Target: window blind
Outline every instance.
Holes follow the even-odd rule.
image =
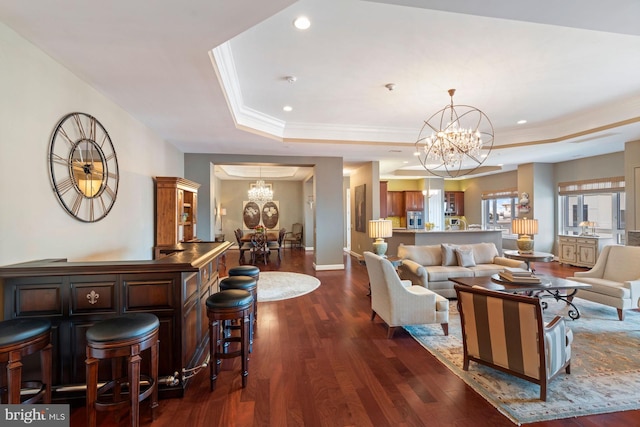
[[[602,178],[558,183],[558,191],[559,195],[591,194],[596,193],[603,193],[620,192],[625,190],[625,179],[623,175],[618,177]]]
[[[501,198],[507,198],[518,197],[518,192],[517,188],[507,188],[509,189],[495,190],[483,192],[481,196],[482,200],[496,199]]]

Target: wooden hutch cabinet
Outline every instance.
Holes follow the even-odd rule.
[[[197,237],[197,192],[200,184],[183,178],[175,177],[157,177],[154,179],[156,188],[156,238],[154,252],[154,258],[160,257],[162,249],[174,247],[177,243],[200,241]]]
[[[446,191],[444,194],[445,205],[446,205],[445,211],[445,215],[452,216],[464,216],[464,191]]]

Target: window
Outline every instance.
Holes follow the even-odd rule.
[[[616,242],[620,243],[624,242],[625,223],[624,208],[625,204],[624,177],[611,178],[562,183],[559,184],[559,228],[562,234],[578,235],[583,234],[595,234],[601,236],[612,236]]]
[[[511,234],[511,220],[518,217],[518,196],[517,189],[507,189],[505,190],[488,192],[482,193],[482,224],[484,229],[501,229],[504,233]]]

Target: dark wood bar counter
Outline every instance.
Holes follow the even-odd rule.
[[[181,397],[189,382],[190,370],[202,365],[208,353],[208,330],[205,302],[207,297],[218,290],[218,269],[220,256],[232,245],[228,242],[194,242],[180,244],[170,248],[163,248],[163,257],[155,260],[131,261],[68,262],[64,259],[44,259],[0,267],[0,282],[3,286],[3,319],[45,317],[52,322],[53,364],[53,398],[62,401],[85,396],[85,331],[97,321],[130,312],[154,313],[160,320],[159,392],[161,397]],[[38,370],[37,360],[25,362],[23,377],[29,378],[29,369]],[[100,366],[100,377],[107,379],[109,365]]]

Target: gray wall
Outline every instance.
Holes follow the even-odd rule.
[[[215,185],[211,185],[212,166],[216,164],[267,164],[314,167],[314,179],[315,195],[314,214],[316,231],[315,236],[314,266],[317,270],[344,269],[343,249],[344,209],[342,195],[342,171],[343,165],[342,158],[336,157],[287,157],[189,153],[185,155],[185,178],[195,181],[202,184],[198,194],[199,199],[198,210],[198,237],[211,236],[213,223],[212,198],[217,198]],[[301,197],[297,202],[300,212],[304,212],[306,200]],[[309,224],[303,224],[306,229]],[[218,190],[223,194],[225,190]],[[247,193],[245,188],[242,194]],[[225,187],[223,182],[220,187]],[[225,236],[228,241],[230,236]],[[304,195],[302,188],[300,193]],[[313,229],[313,223],[309,226]]]
[[[222,207],[226,209],[227,214],[222,218],[223,230],[226,240],[235,243],[233,231],[238,228],[242,229],[246,229],[243,223],[242,212],[244,206],[244,202],[247,201],[247,192],[251,183],[256,181],[236,180],[222,180],[220,183],[218,196],[216,196],[217,201]],[[277,201],[279,205],[279,228],[284,227],[290,232],[291,226],[294,222],[305,223],[304,214],[304,206],[300,203],[303,195],[303,181],[271,181],[267,179],[265,182],[271,184],[274,192],[274,201]]]
[[[155,236],[154,227],[154,176],[183,176],[183,154],[83,80],[0,22],[0,207],[0,265],[45,258],[66,258],[70,261],[127,260],[151,259]],[[112,140],[117,154],[120,176],[117,198],[112,209],[104,219],[93,223],[83,223],[73,218],[60,206],[50,184],[47,156],[49,141],[56,124],[64,115],[77,111],[93,115],[104,125]]]

